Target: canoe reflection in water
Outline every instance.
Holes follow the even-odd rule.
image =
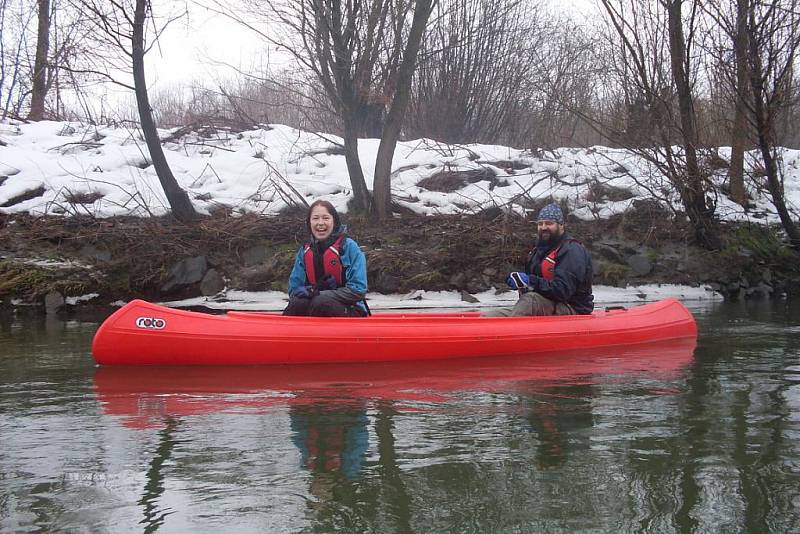
[[[133,428],[162,428],[167,417],[195,416],[216,413],[256,413],[286,406],[342,405],[375,401],[386,401],[398,404],[420,402],[441,402],[459,392],[527,393],[567,379],[607,375],[638,374],[676,376],[691,362],[696,342],[694,338],[639,345],[523,356],[476,358],[457,360],[394,362],[360,364],[323,364],[225,367],[125,366],[97,367],[94,378],[95,395],[107,415],[120,417],[125,426]]]
[[[620,378],[644,376],[668,380],[679,377],[692,360],[696,341],[691,339],[623,347],[522,356],[436,361],[422,361],[357,364],[324,364],[229,367],[120,366],[98,367],[94,377],[95,395],[105,414],[134,429],[158,429],[161,435],[180,424],[186,429],[193,417],[224,413],[229,414],[288,413],[291,441],[300,453],[300,467],[309,474],[309,506],[326,517],[341,499],[358,501],[358,484],[371,447],[376,447],[384,475],[392,480],[401,480],[394,447],[394,415],[403,411],[421,411],[463,398],[463,393],[482,392],[502,394],[518,403],[530,432],[519,437],[531,446],[540,470],[558,466],[588,443],[588,438],[575,440],[577,433],[588,434],[593,426],[592,399],[601,394],[596,384]],[[148,490],[147,504],[161,495]]]

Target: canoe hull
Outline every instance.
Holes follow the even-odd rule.
[[[588,316],[498,318],[481,317],[475,313],[433,314],[379,314],[365,318],[286,317],[274,314],[231,312],[222,316],[173,309],[138,300],[132,301],[110,316],[96,332],[92,349],[96,363],[103,365],[239,365],[423,360],[541,353],[595,347],[606,347],[696,337],[696,324],[690,312],[676,299],[668,299],[626,310],[600,311]]]

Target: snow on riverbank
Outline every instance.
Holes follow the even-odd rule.
[[[519,198],[540,199],[552,197],[568,204],[573,215],[585,220],[603,219],[626,210],[638,199],[651,199],[669,189],[663,178],[644,160],[628,151],[597,146],[584,149],[564,148],[551,151],[530,151],[495,145],[449,145],[422,139],[399,143],[393,161],[392,192],[398,203],[422,215],[473,213],[493,206],[523,211]],[[91,215],[98,217],[160,215],[167,212],[167,203],[138,130],[47,121],[28,124],[0,122],[0,207],[0,213]],[[339,137],[307,132],[280,125],[238,133],[219,131],[202,135],[193,133],[163,144],[175,178],[189,193],[196,208],[205,213],[223,207],[235,213],[255,212],[267,215],[280,213],[287,205],[324,197],[345,213],[352,192]],[[749,183],[756,207],[747,212],[720,193],[717,200],[717,214],[721,219],[779,222],[768,197]],[[792,209],[800,205],[800,151],[788,150],[782,152],[787,199]],[[419,182],[443,171],[478,171],[474,181],[447,193],[424,188]],[[378,139],[360,139],[359,152],[367,184],[371,189]],[[725,170],[711,178],[722,192]],[[598,185],[615,190],[613,195],[598,194]],[[675,194],[660,200],[678,204]],[[723,158],[730,154],[725,147],[719,151]],[[168,138],[171,132],[163,130],[161,138]]]
[[[394,158],[392,192],[398,203],[423,215],[473,213],[492,207],[524,212],[524,200],[553,198],[567,204],[572,215],[585,220],[598,220],[623,212],[639,200],[649,200],[669,189],[650,164],[628,151],[597,146],[584,149],[565,148],[552,151],[529,151],[500,146],[480,145],[451,146],[424,139],[399,143]],[[43,121],[31,124],[0,122],[0,207],[0,213],[30,213],[34,215],[151,216],[167,213],[167,204],[138,129]],[[278,214],[288,206],[325,198],[345,213],[352,191],[338,136],[305,132],[277,124],[236,134],[222,130],[203,135],[192,133],[164,144],[167,158],[179,184],[188,191],[197,210],[204,213],[223,208],[234,215],[251,212],[267,215]],[[372,309],[419,308],[471,308],[512,304],[516,294],[490,291],[475,296],[477,303],[461,301],[461,294],[419,291],[406,295],[369,294]],[[646,286],[623,289],[595,287],[597,305],[650,301],[667,296],[677,296],[685,301],[714,300],[722,298],[708,289],[673,286]],[[717,214],[721,219],[778,223],[775,211],[763,188],[747,183],[756,208],[746,211],[723,195],[724,170],[711,178],[718,187]],[[171,304],[241,309],[279,310],[285,305],[285,294],[274,292],[252,294],[228,290],[224,297],[194,299]],[[786,150],[782,152],[787,202],[794,212],[800,204],[800,151]],[[424,187],[424,179],[447,171],[473,171],[478,180],[445,193]],[[361,139],[358,145],[367,185],[371,187],[378,139]],[[657,201],[678,204],[674,194]],[[615,194],[597,194],[598,186]],[[722,148],[719,155],[726,157],[730,151]],[[163,130],[161,138],[168,138],[171,132]]]
[[[371,293],[367,297],[372,311],[411,309],[417,310],[434,309],[477,309],[501,306],[512,306],[518,297],[516,291],[505,291],[498,294],[494,290],[472,295],[478,302],[468,302],[462,299],[461,293],[442,291],[424,291],[420,290],[401,295],[386,295]],[[701,306],[707,303],[721,301],[722,295],[707,288],[672,285],[644,285],[628,288],[617,288],[597,285],[594,289],[595,300],[597,308],[615,305],[634,305],[670,297],[678,298],[689,306]],[[228,291],[215,297],[201,297],[163,303],[172,307],[202,306],[211,309],[262,311],[280,311],[286,306],[287,298],[285,293],[272,291],[261,292]]]

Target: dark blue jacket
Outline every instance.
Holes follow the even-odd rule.
[[[582,244],[565,234],[560,241],[551,246],[543,247],[537,246],[529,255],[525,270],[530,274],[530,289],[556,302],[562,302],[568,304],[579,314],[590,314],[594,308],[594,301],[592,291],[592,283],[593,271],[590,253]],[[551,282],[542,277],[541,268],[541,262],[558,244],[562,244],[555,258],[554,278]]]

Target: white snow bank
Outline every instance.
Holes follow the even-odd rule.
[[[650,163],[627,151],[599,146],[583,149],[569,148],[533,152],[501,146],[480,144],[452,146],[425,139],[398,143],[393,162],[392,193],[401,205],[425,215],[471,213],[495,206],[523,212],[524,200],[552,198],[566,202],[574,216],[587,220],[603,219],[625,211],[638,199],[652,199],[654,193],[671,189]],[[30,124],[0,123],[0,138],[7,146],[0,148],[0,205],[43,187],[43,194],[0,209],[0,213],[63,214],[90,214],[98,217],[163,215],[168,205],[138,130],[44,121]],[[353,194],[339,137],[302,131],[277,124],[260,129],[239,133],[220,131],[210,137],[193,134],[163,145],[175,178],[188,192],[197,210],[204,213],[223,206],[235,214],[249,212],[275,215],[289,205],[324,197],[344,213]],[[756,207],[746,212],[724,194],[725,172],[710,177],[718,187],[717,214],[721,219],[777,223],[778,217],[763,187],[748,186]],[[467,184],[453,192],[432,191],[418,185],[424,179],[443,171],[476,171],[490,172],[494,178]],[[782,157],[787,202],[792,211],[800,204],[800,150],[783,150]],[[359,140],[359,152],[367,186],[371,189],[378,143],[376,139]],[[625,191],[631,196],[624,200],[611,200],[597,194],[599,185]],[[679,205],[676,194],[670,194],[660,201]],[[507,169],[508,161],[528,166],[519,170]],[[722,148],[719,153],[725,157],[730,150]],[[748,162],[758,161],[755,156],[746,158]],[[160,132],[165,139],[170,131]]]
[[[517,298],[517,293],[513,291],[498,292],[491,290],[473,295],[480,302],[472,303],[464,301],[459,292],[418,290],[403,295],[386,295],[375,293],[368,293],[368,301],[371,311],[402,309],[476,309],[513,305]],[[617,288],[605,286],[594,286],[596,308],[620,304],[632,305],[655,301],[674,296],[689,306],[724,300],[721,295],[707,287],[694,288],[685,286],[652,284],[626,288]],[[202,297],[161,303],[171,307],[202,306],[211,309],[262,311],[281,311],[286,305],[288,298],[284,292],[257,292],[227,291],[213,297]]]

